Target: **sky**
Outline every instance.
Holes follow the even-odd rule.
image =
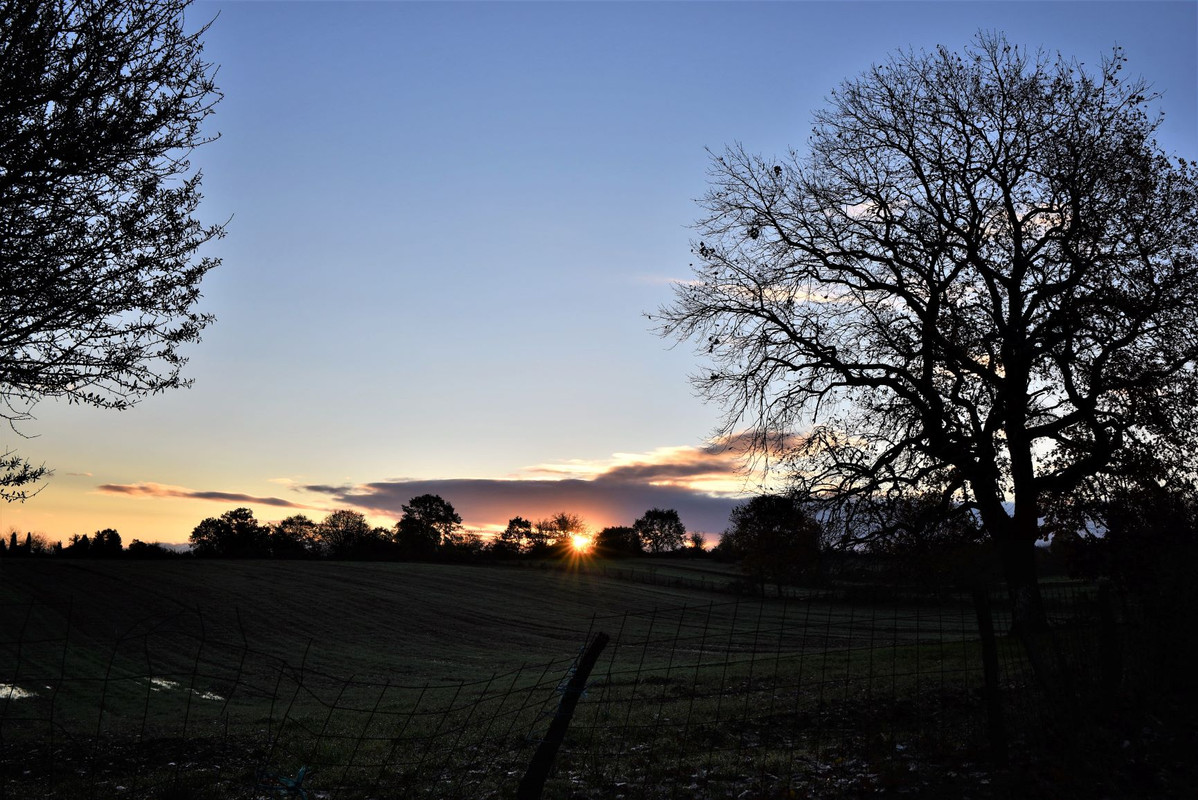
[[[1198,2],[299,2],[199,2],[188,11],[189,27],[212,21],[204,47],[224,96],[208,127],[221,138],[192,154],[204,174],[201,220],[227,223],[227,236],[203,251],[224,261],[205,278],[200,308],[218,319],[187,352],[193,387],[155,396],[122,413],[43,401],[18,435],[4,430],[0,443],[56,470],[36,498],[0,507],[0,529],[39,532],[54,540],[113,526],[128,541],[184,542],[198,521],[248,505],[262,522],[350,507],[389,527],[411,497],[432,492],[453,503],[471,530],[495,530],[517,515],[536,520],[561,510],[582,515],[593,529],[631,522],[650,507],[676,508],[689,530],[717,534],[734,504],[762,488],[764,476],[744,470],[732,441],[714,439],[723,411],[696,398],[687,379],[703,363],[690,344],[661,340],[646,315],[671,301],[674,283],[689,278],[690,249],[711,152],[736,143],[765,156],[804,146],[814,113],[837,85],[901,48],[963,47],[979,31],[1002,31],[1012,42],[1096,63],[1116,45],[1162,96],[1159,141],[1172,154],[1198,157]]]

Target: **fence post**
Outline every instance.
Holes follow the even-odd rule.
[[[545,737],[540,744],[517,790],[517,800],[540,800],[544,786],[558,750],[564,739],[578,701],[583,692],[590,673],[609,639],[606,633],[601,632],[596,635],[582,655],[565,689],[557,711],[554,716]]]
[[[1007,739],[998,679],[998,657],[989,592],[985,587],[975,587],[973,594],[975,608],[981,640],[984,681],[983,691],[986,708],[988,732],[992,755],[996,763],[1005,765],[1008,756]]]

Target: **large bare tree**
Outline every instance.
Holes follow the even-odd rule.
[[[192,149],[211,139],[202,126],[220,96],[202,52],[203,27],[188,32],[183,17],[190,0],[15,0],[0,7],[0,418],[12,425],[28,419],[35,402],[48,397],[108,408],[123,409],[145,396],[182,385],[183,345],[196,341],[211,317],[196,310],[200,280],[218,262],[196,256],[200,246],[223,233],[220,226],[204,226],[193,216],[200,201],[200,173],[187,162]],[[0,498],[20,500],[46,471],[7,448],[0,457]]]
[[[661,310],[664,335],[698,342],[711,363],[694,381],[706,396],[724,403],[728,431],[750,426],[760,453],[775,451],[802,493],[849,509],[904,495],[939,499],[941,507],[976,513],[999,551],[1020,624],[1034,630],[1045,621],[1033,562],[1044,506],[1138,450],[1167,472],[1193,471],[1198,408],[1198,195],[1193,165],[1164,153],[1155,141],[1154,99],[1141,80],[1124,80],[1124,57],[1118,48],[1093,71],[1067,59],[1014,47],[999,35],[980,35],[963,51],[902,52],[842,85],[816,117],[807,149],[776,160],[755,156],[736,146],[713,158],[693,281],[679,284],[673,304]]]

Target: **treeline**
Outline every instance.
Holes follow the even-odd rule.
[[[123,546],[122,537],[115,529],[107,528],[90,535],[73,535],[67,543],[51,542],[43,534],[28,532],[22,537],[14,530],[10,531],[7,543],[0,538],[0,557],[52,556],[74,558],[111,558],[122,557],[145,558],[167,558],[182,555],[178,551],[157,543],[147,543],[134,538],[127,547]]]
[[[190,533],[188,549],[134,540],[125,548],[119,532],[108,527],[91,535],[73,535],[67,543],[50,543],[43,535],[10,533],[7,544],[0,540],[0,556],[56,556],[70,558],[262,558],[277,559],[481,561],[562,558],[588,553],[609,558],[673,554],[708,557],[738,564],[747,590],[765,594],[773,587],[837,580],[900,582],[972,583],[994,571],[993,548],[986,545],[976,524],[967,514],[951,521],[939,517],[934,508],[908,502],[869,514],[861,507],[851,536],[830,520],[817,518],[806,503],[787,495],[760,495],[736,506],[718,543],[709,549],[701,533],[687,531],[675,509],[650,508],[630,525],[606,527],[593,534],[581,516],[563,511],[537,521],[516,515],[499,534],[466,531],[453,505],[438,495],[424,494],[402,506],[402,517],[391,527],[372,526],[363,514],[349,509],[335,510],[318,521],[300,513],[272,523],[259,522],[250,508],[240,507],[201,521]],[[1042,573],[1065,572],[1065,563],[1078,564],[1076,537],[1059,536],[1052,548],[1039,548],[1036,553]]]
[[[198,557],[244,558],[315,558],[339,560],[443,560],[454,561],[554,557],[593,551],[609,555],[632,555],[644,552],[663,553],[681,549],[687,544],[701,552],[702,535],[689,536],[674,509],[650,509],[630,526],[608,527],[591,536],[582,517],[564,511],[534,522],[518,516],[511,519],[503,532],[489,536],[463,529],[461,518],[451,503],[437,495],[427,494],[415,497],[402,507],[402,517],[391,527],[372,526],[361,513],[346,509],[334,511],[319,522],[299,513],[273,524],[260,524],[249,508],[238,508],[201,522],[190,535],[191,553]]]
[[[453,505],[437,495],[427,494],[412,498],[402,509],[401,519],[391,527],[372,526],[363,514],[349,509],[335,510],[319,521],[299,513],[274,523],[261,523],[250,508],[238,507],[199,522],[189,536],[190,549],[184,550],[135,540],[126,548],[119,533],[110,527],[90,535],[73,535],[67,543],[51,543],[40,534],[11,532],[7,546],[0,540],[0,556],[53,556],[73,558],[168,558],[177,557],[360,560],[439,560],[456,561],[562,557],[590,552],[614,557],[679,552],[703,553],[704,538],[698,533],[688,534],[675,509],[649,509],[630,526],[609,526],[592,535],[581,516],[563,511],[534,522],[517,515],[498,535],[466,531]]]

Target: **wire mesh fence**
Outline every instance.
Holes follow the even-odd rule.
[[[564,696],[577,652],[471,681],[428,682],[326,673],[309,667],[303,641],[290,660],[256,650],[237,624],[214,630],[199,611],[147,617],[105,640],[72,624],[78,610],[68,605],[24,604],[0,607],[0,797],[324,798],[513,797]],[[546,797],[763,797],[806,791],[823,795],[850,794],[898,782],[916,786],[926,765],[950,761],[964,781],[984,766],[995,745],[975,598],[967,594],[872,591],[867,587],[843,588],[781,599],[727,600],[595,618],[577,637],[580,649],[600,631],[611,637],[586,681],[546,787]],[[1033,672],[1010,633],[1010,615],[1000,593],[986,595],[994,624],[1001,712],[1016,744],[1034,746],[1043,718]],[[1094,587],[1074,585],[1045,590],[1060,658],[1089,675],[1100,661],[1100,607]]]

